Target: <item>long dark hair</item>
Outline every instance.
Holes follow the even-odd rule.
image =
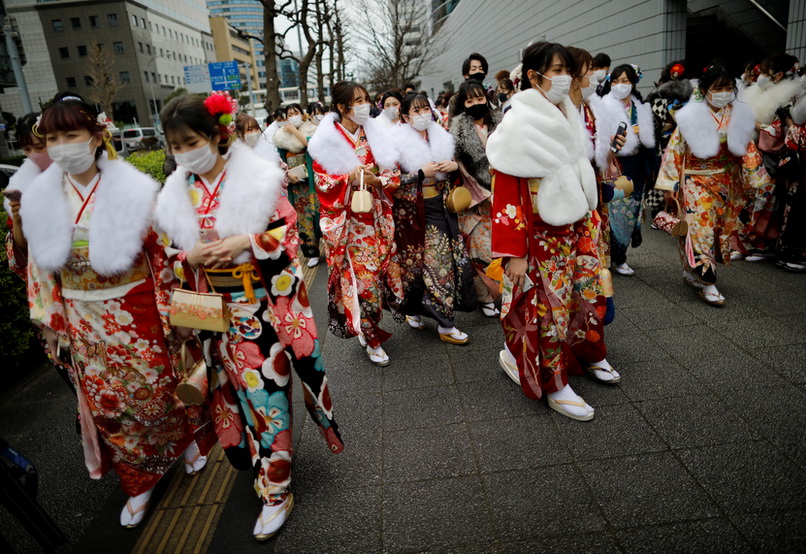
[[[527,90],[533,87],[528,77],[528,71],[533,70],[542,75],[548,70],[551,65],[555,55],[559,55],[562,60],[571,73],[574,69],[574,62],[571,55],[565,47],[558,43],[552,43],[541,41],[527,47],[523,54],[522,67],[521,90]]]
[[[408,116],[411,108],[414,107],[418,108],[423,107],[428,107],[432,121],[436,119],[427,96],[417,93],[412,93],[405,96],[401,103],[400,112],[401,120],[404,115]]]
[[[355,90],[360,90],[364,92],[369,99],[369,94],[366,88],[362,85],[353,81],[342,81],[335,84],[331,89],[332,105],[339,121],[351,110],[350,106],[355,95]],[[346,110],[343,114],[339,105],[345,106]]]
[[[466,80],[460,86],[454,97],[454,109],[453,118],[466,112],[465,103],[466,99],[480,96],[485,98],[488,109],[484,119],[485,124],[489,125],[493,124],[492,110],[484,87],[480,82],[473,80]]]
[[[49,107],[45,109],[39,122],[36,126],[36,131],[43,137],[48,133],[59,131],[65,131],[82,129],[86,130],[91,134],[102,138],[103,142],[96,150],[95,159],[99,158],[106,148],[110,159],[114,159],[116,155],[110,141],[111,137],[105,126],[97,121],[98,113],[96,109],[85,101],[81,96],[71,92],[64,93],[57,93]]]
[[[44,145],[44,137],[36,134],[39,130],[37,125],[36,133],[34,127],[40,114],[33,112],[19,118],[16,124],[16,138],[20,146],[21,147],[32,146],[36,143],[42,142]]]
[[[625,74],[632,85],[632,90],[631,94],[637,97],[643,103],[643,98],[641,94],[637,89],[637,84],[640,80],[634,67],[629,64],[623,64],[614,68],[605,82],[602,91],[602,96],[607,95],[611,90],[613,81],[618,78],[623,74]]]

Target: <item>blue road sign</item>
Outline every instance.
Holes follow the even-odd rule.
[[[216,62],[208,64],[211,86],[212,90],[241,90],[240,72],[236,61],[228,61],[226,62]]]

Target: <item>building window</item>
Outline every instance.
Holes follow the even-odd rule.
[[[99,21],[99,17],[97,16],[89,16],[89,20],[91,28],[99,28],[100,26]]]
[[[53,30],[56,32],[62,32],[63,30],[63,25],[61,19],[53,19],[52,22]]]
[[[164,52],[162,48],[160,48],[160,54],[159,54],[161,57],[164,56]]]
[[[93,85],[93,81],[92,77],[88,76],[84,76],[84,81],[86,86],[91,86]]]
[[[80,18],[76,17],[70,19],[71,23],[71,26],[73,30],[81,29],[81,25]]]
[[[79,57],[83,57],[87,56],[87,47],[84,45],[80,45],[76,47],[78,52]]]
[[[66,79],[67,87],[70,88],[75,88],[76,86],[76,79],[73,77],[67,77]]]
[[[150,55],[151,53],[151,46],[148,44],[146,44],[146,49],[148,54]]]
[[[59,50],[60,57],[63,59],[68,59],[69,57],[69,49],[66,47],[61,47],[57,50]]]
[[[136,15],[132,15],[133,25],[136,27],[140,26],[139,25],[138,21],[138,17]]]
[[[151,82],[156,83],[157,81],[157,77],[155,73],[153,71],[151,74]]]
[[[138,45],[140,53],[144,53],[144,47],[142,42],[138,42]]]
[[[146,23],[144,18],[141,18],[141,25],[145,30],[146,26]]]
[[[128,71],[124,71],[119,73],[120,81],[121,83],[126,84],[130,84],[130,76]]]
[[[149,75],[148,71],[144,71],[144,78],[146,82],[149,82]]]
[[[124,46],[123,42],[114,42],[113,44],[115,52],[115,53],[122,54],[124,53]]]
[[[113,13],[114,14],[109,14],[107,15],[108,23],[109,26],[118,26],[118,19],[117,14]]]

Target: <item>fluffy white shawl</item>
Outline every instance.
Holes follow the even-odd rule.
[[[681,133],[692,152],[697,158],[706,159],[716,156],[720,147],[719,136],[717,132],[717,123],[713,116],[713,112],[705,99],[697,100],[692,99],[677,112],[676,120]],[[752,109],[746,104],[735,100],[731,105],[731,113],[727,131],[727,143],[729,151],[736,156],[742,156],[746,154],[747,145],[752,139],[755,128],[755,119]]]
[[[803,125],[806,121],[806,93],[796,101],[791,109],[791,116],[794,122],[798,125]]]
[[[144,237],[152,221],[154,202],[159,186],[156,181],[122,160],[109,160],[104,156],[97,161],[101,174],[89,227],[89,260],[96,273],[109,276],[124,272],[130,268],[137,254],[142,250]],[[73,222],[64,188],[64,171],[54,163],[28,186],[22,197],[21,212],[30,253],[37,265],[45,271],[56,271],[66,263],[71,251],[73,236]]]
[[[306,147],[299,139],[298,137],[282,127],[277,130],[272,139],[273,144],[278,147],[294,154],[303,152]],[[317,126],[308,121],[304,121],[298,129],[305,137],[311,137],[317,129]]]
[[[655,144],[653,118],[651,108],[648,104],[642,102],[635,96],[631,97],[637,111],[637,123],[639,127],[638,135],[634,134],[624,103],[614,97],[610,93],[601,99],[601,104],[597,104],[597,112],[599,116],[597,128],[597,133],[600,137],[596,145],[596,163],[598,167],[606,167],[608,154],[610,146],[610,137],[615,135],[619,125],[623,120],[627,125],[626,143],[618,155],[627,156],[637,153],[640,145],[649,148],[654,148]]]
[[[7,191],[16,190],[24,192],[26,188],[35,178],[39,176],[42,172],[36,164],[30,160],[26,158],[18,170],[12,175],[6,188]],[[3,203],[5,211],[10,217],[11,213],[10,203],[8,199],[4,198]]]
[[[455,138],[439,124],[433,121],[427,127],[428,137],[428,142],[414,129],[408,124],[396,127],[397,140],[399,151],[399,164],[407,174],[418,170],[424,165],[430,162],[437,162],[453,160],[455,156]],[[447,178],[446,174],[437,172],[436,180],[443,180]]]
[[[755,116],[755,120],[765,125],[769,124],[774,120],[776,110],[787,104],[795,97],[799,96],[802,92],[798,79],[787,79],[774,84],[764,91],[755,83],[748,87],[744,95],[744,101],[751,106]]]
[[[241,142],[236,142],[231,147],[226,168],[226,176],[220,195],[220,203],[216,218],[215,228],[220,238],[241,234],[256,234],[264,232],[275,210],[277,200],[282,191],[283,172],[278,166],[262,158]],[[165,231],[173,242],[183,250],[190,251],[199,239],[199,221],[197,213],[191,202],[188,187],[189,172],[179,165],[168,178],[157,199],[156,218],[161,229]]]
[[[336,114],[332,112],[326,115],[320,123],[316,132],[309,142],[308,152],[329,174],[336,175],[347,174],[361,163],[354,149],[347,139],[343,137],[336,127]],[[393,169],[397,162],[398,154],[392,130],[370,117],[363,126],[371,151],[378,166],[383,169]]]
[[[496,130],[488,139],[486,151],[491,166],[497,170],[520,178],[541,178],[537,199],[538,210],[542,219],[551,225],[565,225],[578,221],[597,206],[597,196],[595,174],[585,152],[586,132],[570,99],[564,99],[561,111],[537,90],[531,89],[519,93],[512,97],[511,107]]]

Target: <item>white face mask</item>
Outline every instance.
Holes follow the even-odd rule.
[[[427,129],[432,119],[430,114],[418,114],[411,117],[411,124],[413,128],[419,131],[423,131]]]
[[[384,115],[393,121],[397,119],[398,117],[399,112],[399,108],[397,107],[388,107],[390,108],[385,108],[383,111]]]
[[[248,133],[244,135],[244,141],[250,148],[254,148],[258,143],[262,135],[259,131],[255,132]]]
[[[371,105],[367,103],[355,106],[351,110],[353,115],[348,116],[352,121],[359,125],[363,125],[369,118],[370,115]]]
[[[761,90],[765,90],[769,88],[772,84],[770,77],[765,74],[761,74],[757,79],[757,84]]]
[[[607,73],[605,69],[598,69],[593,72],[593,75],[597,82],[600,83],[604,81],[606,77]]]
[[[82,174],[87,171],[95,160],[94,149],[90,145],[94,137],[91,137],[87,142],[81,143],[73,143],[50,146],[47,148],[47,152],[51,159],[63,170],[69,174],[74,175]]]
[[[589,78],[589,86],[581,89],[582,97],[584,101],[586,101],[591,97],[592,97],[596,90],[597,84],[594,78]]]
[[[322,114],[316,114],[313,116],[316,121],[319,122],[324,118],[324,115]]]
[[[189,171],[194,174],[200,175],[209,172],[214,166],[219,157],[210,148],[209,142],[199,148],[186,152],[175,154],[175,159],[178,165],[182,166]]]
[[[614,97],[619,100],[623,100],[627,98],[631,94],[633,86],[630,84],[617,84],[611,86],[611,91]]]
[[[296,127],[300,127],[302,123],[302,116],[300,115],[295,115],[288,118],[288,122]]]
[[[733,100],[734,96],[733,92],[712,92],[705,96],[706,98],[711,105],[719,109],[723,108]]]
[[[572,81],[572,77],[569,75],[558,75],[551,79],[543,74],[543,77],[551,82],[551,87],[549,90],[545,90],[539,87],[544,93],[547,99],[554,104],[558,104],[568,97]]]

